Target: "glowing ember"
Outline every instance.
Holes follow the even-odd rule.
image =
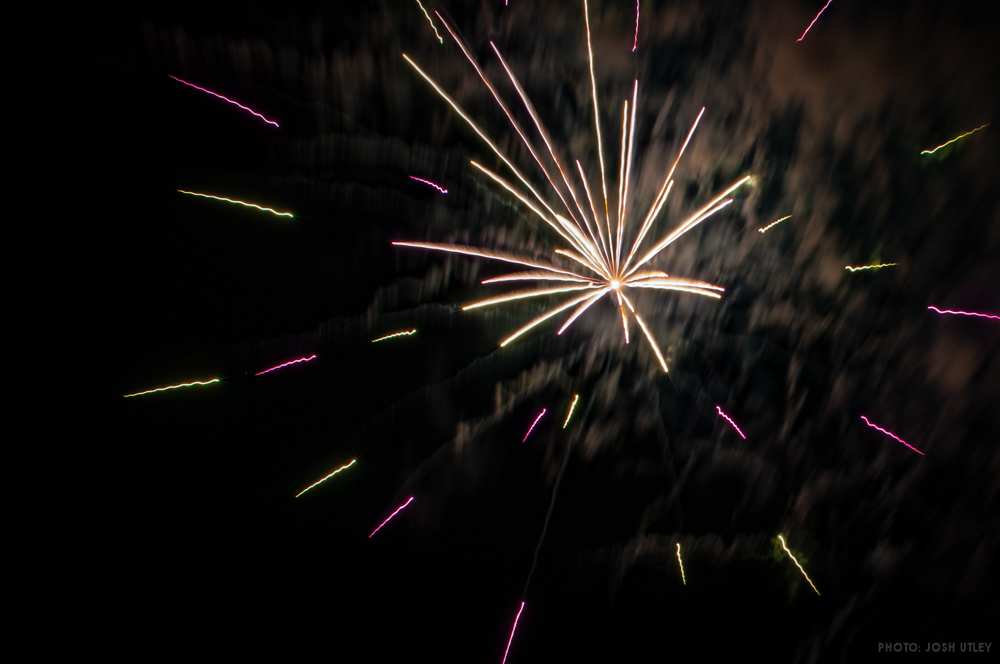
[[[778,224],[791,218],[791,215],[789,215],[778,219],[762,228],[758,228],[758,232],[762,234],[774,226]]]
[[[409,178],[413,180],[431,187],[435,189],[441,193],[446,195],[449,191],[447,189],[429,180],[410,175]]]
[[[526,442],[527,439],[530,435],[537,424],[547,412],[547,408],[543,408],[532,423],[527,432],[522,440],[522,443]]]
[[[317,358],[318,356],[314,354],[313,355],[300,357],[269,368],[256,373],[255,376],[260,376],[271,372],[276,371],[295,364],[309,362]]]
[[[213,378],[205,381],[195,381],[151,389],[135,393],[125,394],[124,393],[123,398],[129,398],[151,394],[166,391],[189,387],[202,386],[208,385],[220,382],[221,378]]]
[[[220,196],[178,189],[178,192],[187,195],[226,202],[252,208],[279,216],[293,218],[294,214],[290,212],[282,211],[278,211],[269,207],[265,207],[252,203]]]
[[[172,79],[180,83],[220,99],[230,104],[234,105],[269,124],[275,127],[279,127],[278,123],[265,117],[265,116],[254,110],[234,100],[228,98],[220,94],[189,82],[172,75],[167,75]]]
[[[391,339],[396,338],[403,336],[410,336],[416,334],[418,330],[416,329],[412,329],[408,330],[400,331],[392,333],[386,335],[372,340],[371,343],[376,343]]]
[[[357,461],[357,459],[352,459],[351,461],[344,465],[335,469],[328,474],[312,484],[308,486],[294,496],[298,498],[307,492],[343,471],[354,465]]]
[[[932,310],[941,315],[957,315],[975,317],[980,317],[989,319],[1000,320],[1000,315],[994,314],[975,312],[970,312],[958,310],[940,309],[934,306],[929,306],[927,310]]]
[[[727,414],[723,412],[721,408],[717,404],[717,413],[726,420],[739,435],[745,440],[748,439],[736,424]]]
[[[817,14],[813,19],[808,25],[803,32],[796,41],[801,43],[810,30],[827,8],[831,4],[832,0],[827,0],[826,4],[821,8]]]
[[[801,565],[799,563],[792,552],[788,548],[782,535],[780,533],[777,537],[779,540],[783,549],[791,559],[802,575],[816,593],[818,596],[820,594],[817,588]]]
[[[501,664],[505,664],[507,659],[514,636],[518,622],[525,607],[525,603],[523,600],[516,615],[504,653]]]
[[[574,412],[576,406],[579,399],[579,394],[575,394],[566,417],[562,428],[565,429],[567,426]]]
[[[974,134],[988,127],[990,123],[987,123],[961,134],[950,140],[932,149],[927,149],[920,152],[921,155],[930,155],[958,141]]]
[[[370,539],[401,511],[405,508],[415,499],[411,495],[407,500],[394,511],[370,533],[369,538]]]
[[[893,433],[873,423],[865,416],[861,414],[860,418],[866,425],[881,432],[907,447],[913,451],[921,455],[925,455],[925,453],[911,445]]]

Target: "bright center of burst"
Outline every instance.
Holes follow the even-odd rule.
[[[615,290],[619,290],[621,285],[620,281],[616,279],[613,279],[610,283],[611,288]]]

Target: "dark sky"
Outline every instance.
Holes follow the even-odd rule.
[[[518,603],[528,601],[509,662],[652,661],[733,655],[786,662],[881,661],[880,641],[996,641],[1000,429],[1000,322],[931,314],[927,305],[1000,313],[999,124],[928,158],[918,152],[997,118],[1000,77],[995,20],[972,3],[834,1],[801,44],[795,41],[822,2],[643,2],[638,52],[633,55],[634,2],[593,0],[591,14],[607,161],[616,166],[619,105],[639,79],[633,199],[645,210],[700,107],[707,108],[654,237],[746,171],[756,178],[731,207],[662,253],[655,267],[727,287],[720,302],[670,292],[635,296],[671,362],[667,378],[640,339],[624,346],[615,308],[596,306],[562,337],[546,326],[502,351],[497,342],[546,307],[541,301],[467,313],[459,305],[502,290],[478,282],[509,269],[482,261],[392,248],[390,240],[461,242],[549,258],[558,239],[467,163],[472,158],[500,171],[498,160],[401,59],[404,50],[440,82],[533,177],[530,158],[453,42],[440,45],[414,1],[317,5],[172,3],[99,18],[95,175],[121,192],[107,207],[114,234],[115,367],[109,381],[124,472],[108,498],[110,530],[125,541],[102,564],[124,584],[128,614],[112,639],[181,656],[289,660],[499,662]],[[503,81],[488,41],[502,49],[558,143],[597,177],[581,1],[425,2],[452,19],[496,82]],[[226,195],[296,212],[294,221],[175,193],[178,188]],[[218,91],[280,121],[279,129],[169,79],[170,73]],[[221,385],[123,401],[123,392],[220,375]],[[563,460],[566,469],[526,598],[525,582]],[[773,540],[781,532],[822,592],[817,598]],[[358,465],[298,500],[296,491],[354,456]],[[862,413],[927,453],[922,457],[863,425]],[[318,361],[260,378],[255,371],[312,352]],[[372,541],[367,533],[410,494],[416,501]],[[373,346],[372,337],[411,326],[418,335]],[[576,416],[565,432],[559,426],[572,394],[582,394]],[[551,412],[524,446],[520,437],[542,406]],[[410,173],[445,184],[447,197],[410,182]],[[890,270],[850,273],[843,266],[896,261]],[[717,403],[742,426],[745,442],[715,414]],[[674,542],[682,543],[688,586],[680,584]],[[786,214],[793,218],[761,235],[756,229]]]

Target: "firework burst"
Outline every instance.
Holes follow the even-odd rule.
[[[542,261],[485,248],[426,242],[392,242],[397,246],[461,254],[503,262],[533,269],[492,278],[483,283],[502,283],[518,281],[571,282],[567,285],[514,292],[465,305],[466,310],[531,298],[571,294],[569,299],[557,304],[501,340],[501,348],[560,313],[570,311],[557,333],[561,334],[588,309],[606,297],[621,318],[625,343],[629,342],[629,321],[634,319],[665,373],[669,369],[653,333],[626,292],[629,288],[673,291],[720,299],[725,288],[707,282],[671,276],[659,270],[643,268],[680,237],[734,202],[733,193],[752,179],[745,174],[694,212],[674,229],[643,251],[644,241],[650,233],[674,185],[673,175],[705,111],[702,107],[640,224],[635,225],[637,202],[630,197],[639,81],[634,82],[631,100],[623,99],[617,201],[609,199],[587,2],[583,6],[592,97],[595,139],[600,170],[600,189],[593,192],[582,164],[576,159],[576,171],[565,168],[553,141],[520,83],[495,44],[489,43],[545,146],[544,151],[536,147],[458,33],[440,13],[435,14],[473,68],[529,152],[555,197],[544,197],[514,163],[445,90],[404,53],[403,58],[463,120],[496,155],[518,182],[512,183],[473,160],[472,165],[521,202],[559,237],[564,245],[557,248],[551,261]],[[573,263],[565,267],[565,258]]]

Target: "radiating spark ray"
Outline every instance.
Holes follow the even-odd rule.
[[[832,0],[827,0],[826,4],[823,6],[795,42],[802,42],[807,34],[825,11],[830,4],[831,4]]]
[[[369,538],[370,539],[401,511],[406,507],[414,500],[414,496],[410,496],[405,502],[398,507],[381,523],[370,533]]]
[[[509,637],[502,660],[501,664],[505,664],[508,656],[518,623],[525,606],[525,602],[522,601],[513,623]]]
[[[305,488],[293,497],[297,498],[336,475],[342,471],[347,469],[354,465],[357,461],[357,459],[352,459],[351,461],[344,465],[335,469],[317,481]]]
[[[438,31],[430,15],[419,0],[416,0],[417,3],[421,11],[422,11],[435,34],[442,46],[444,42],[443,38]]]
[[[481,250],[466,246],[434,243],[400,242],[391,242],[396,246],[401,246],[468,255],[516,264],[580,278],[584,278],[582,275],[547,264],[520,258],[496,252]]]
[[[648,342],[652,348],[656,357],[665,373],[669,373],[669,371],[665,360],[655,340],[642,318],[638,313],[633,313],[640,328],[643,332]]]
[[[261,376],[284,368],[296,364],[310,362],[319,356],[315,354],[311,354],[313,355],[300,357],[271,367],[256,373],[255,376]]]
[[[625,309],[624,304],[620,302],[619,305],[620,312],[624,333],[624,337],[625,343],[627,346],[630,342],[629,335],[629,329]]]
[[[778,537],[782,547],[803,576],[819,597],[820,593],[804,569],[787,546],[783,537],[780,533],[777,537]]]
[[[278,123],[265,117],[265,116],[249,107],[206,88],[202,87],[179,78],[173,75],[167,75],[172,79],[184,85],[208,94],[220,99],[245,111],[267,123],[279,128]]]
[[[621,152],[619,166],[617,221],[615,244],[615,250],[614,263],[616,272],[620,261],[620,256],[622,232],[622,219],[624,200],[624,190],[625,164],[627,148],[628,116],[628,102],[626,99],[623,104],[622,130],[621,143]]]
[[[570,250],[564,249],[557,249],[554,253],[565,256],[600,275],[603,277],[608,278],[608,274],[606,269],[593,266],[592,263],[583,257]]]
[[[608,219],[608,201],[603,153],[603,144],[601,136],[599,114],[599,109],[594,70],[594,62],[590,27],[588,1],[584,0],[584,10],[590,75],[592,87],[592,93],[595,127],[595,131],[597,139],[597,148],[599,160],[604,201],[606,223]]]
[[[290,212],[276,210],[269,207],[262,206],[252,203],[220,196],[178,189],[178,193],[204,198],[226,202],[256,209],[261,211],[268,212],[276,216],[293,218],[294,214]]]
[[[466,311],[523,299],[576,291],[585,290],[591,290],[597,287],[590,285],[574,286],[515,292],[471,303],[462,307],[462,311]]]
[[[681,555],[681,547],[679,541],[676,544],[676,557],[678,562],[683,585],[687,586],[686,585],[686,579],[685,572]]]
[[[593,296],[589,293],[573,299],[554,309],[539,316],[520,328],[501,342],[500,347],[504,347],[535,327],[540,324],[571,307],[576,305]]]
[[[611,288],[602,288],[599,292],[595,293],[591,298],[583,302],[571,315],[559,330],[558,329],[557,335],[561,335],[564,331],[570,327],[572,323],[592,305],[598,301],[601,297],[609,292]]]
[[[625,262],[624,269],[627,270],[634,256],[636,251],[641,245],[652,225],[658,215],[660,210],[666,202],[673,187],[674,181],[670,179],[658,202],[644,222],[630,251]]]
[[[636,13],[635,32],[634,41],[633,45],[632,52],[635,53],[638,47],[639,26],[640,14],[640,0],[636,0]]]
[[[722,411],[721,407],[717,405],[716,408],[718,414],[728,422],[735,431],[739,434],[742,439],[746,440],[748,438],[746,436],[739,427],[732,419],[729,415]]]
[[[897,266],[899,263],[884,263],[882,264],[874,264],[862,266],[845,266],[845,270],[852,272],[868,270],[877,270],[890,267]]]
[[[714,299],[721,299],[721,295],[713,291],[674,285],[664,284],[660,284],[653,282],[638,282],[640,283],[630,284],[630,287],[681,292],[700,295]]]
[[[571,418],[574,412],[576,406],[579,399],[579,394],[574,394],[574,397],[571,403],[562,428],[565,429],[568,425]]]
[[[958,310],[940,309],[935,306],[929,306],[927,310],[932,310],[941,315],[956,315],[985,318],[989,319],[1000,320],[1000,315],[987,313],[974,312],[970,312]]]
[[[601,247],[604,253],[605,260],[609,262],[609,251],[606,243],[604,234],[601,227],[599,217],[593,202],[588,182],[579,160],[576,160],[577,167],[591,210],[597,230],[597,235],[600,241]]]
[[[525,443],[528,438],[538,423],[547,412],[547,408],[543,408],[539,413],[530,426],[522,440],[522,444]]]
[[[791,218],[791,214],[786,216],[782,217],[769,224],[764,227],[756,229],[762,234],[774,226],[779,224],[782,222],[787,220]]]
[[[515,281],[556,281],[569,282],[588,283],[595,284],[596,282],[592,279],[583,277],[579,278],[569,276],[538,271],[529,271],[506,274],[482,280],[481,284],[501,283]]]
[[[395,338],[403,336],[410,336],[416,334],[418,330],[414,328],[409,330],[400,331],[392,333],[386,335],[372,340],[371,343],[376,343]]]
[[[410,174],[409,178],[417,182],[424,184],[433,188],[445,195],[448,193],[448,190],[440,185],[432,181],[422,178],[411,175]]]
[[[166,391],[196,386],[203,386],[221,382],[221,378],[213,378],[203,381],[193,381],[179,384],[171,385],[123,395],[123,398],[129,398],[151,394]]]
[[[879,431],[884,434],[892,438],[920,455],[925,456],[925,453],[905,441],[895,434],[873,423],[865,416],[861,414],[860,418],[868,426]]]
[[[624,200],[622,206],[622,226],[621,231],[622,235],[619,240],[619,263],[620,260],[624,230],[627,221],[628,215],[629,187],[633,157],[635,130],[637,99],[638,80],[636,78],[634,82],[632,102],[632,108],[629,126],[629,138],[628,151],[626,159],[626,164],[624,188]]]
[[[921,155],[928,155],[933,154],[949,145],[974,134],[988,127],[990,123],[986,123],[967,132],[963,133],[948,141],[932,149],[927,149],[920,152]]]

